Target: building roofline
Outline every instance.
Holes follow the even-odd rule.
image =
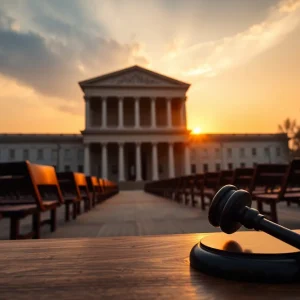
[[[223,141],[257,141],[276,140],[289,140],[290,138],[284,133],[255,133],[235,134],[233,133],[229,134],[207,133],[209,134],[190,135],[190,140],[196,142],[214,141],[218,142]]]
[[[62,142],[71,143],[75,143],[82,142],[83,138],[81,134],[39,134],[31,133],[27,134],[21,133],[3,133],[1,134],[0,135],[0,143],[22,143],[26,142],[39,143],[64,143]]]
[[[115,76],[120,75],[129,71],[136,70],[138,70],[149,74],[160,78],[167,81],[178,84],[178,87],[180,87],[188,89],[191,85],[190,83],[187,83],[168,76],[159,73],[139,66],[138,65],[134,65],[134,66],[129,67],[108,73],[98,76],[85,80],[78,82],[78,83],[82,90],[83,90],[84,87],[88,86],[94,82],[100,80],[109,78]]]

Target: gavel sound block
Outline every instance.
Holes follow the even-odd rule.
[[[237,188],[231,185],[227,185],[220,190],[215,196],[211,204],[208,217],[210,222],[213,226],[220,227],[224,233],[218,233],[209,235],[201,239],[200,242],[193,247],[190,253],[190,263],[192,267],[207,274],[228,279],[236,280],[262,282],[288,282],[300,280],[300,235],[296,232],[283,227],[266,219],[256,210],[251,207],[251,197],[249,193],[243,190],[237,190]],[[266,232],[261,232],[251,231],[234,233],[243,225],[249,229],[261,230]]]

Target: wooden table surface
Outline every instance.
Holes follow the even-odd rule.
[[[0,299],[102,299],[106,298],[127,299],[156,299],[161,298],[188,299],[300,299],[300,284],[266,284],[242,283],[211,277],[198,272],[190,268],[189,261],[189,254],[193,245],[199,241],[203,234],[186,234],[182,235],[148,236],[138,237],[94,238],[14,241],[0,241]]]

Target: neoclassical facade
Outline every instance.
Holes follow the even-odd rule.
[[[85,106],[85,128],[82,132],[84,147],[84,170],[86,174],[100,174],[104,177],[114,179],[120,182],[140,182],[177,176],[191,173],[190,152],[188,144],[189,133],[186,128],[186,93],[190,85],[186,83],[173,79],[137,66],[134,66],[126,69],[80,82],[80,86],[84,94]]]
[[[264,163],[285,163],[289,162],[288,138],[286,134],[202,134],[194,137],[186,128],[186,93],[190,85],[137,66],[126,69],[84,81],[79,83],[84,94],[85,106],[85,129],[79,134],[0,134],[0,162],[28,160],[34,163],[54,166],[57,171],[66,171],[83,172],[112,180],[118,182],[121,189],[141,189],[145,181],[161,179],[193,173],[231,169],[238,167],[252,167],[257,164]]]

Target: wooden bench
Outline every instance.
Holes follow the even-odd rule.
[[[184,179],[184,198],[185,204],[189,204],[189,203],[193,206],[195,206],[195,193],[194,195],[195,188],[195,184],[196,176],[194,173],[193,175],[185,176]]]
[[[54,167],[32,164],[28,161],[21,162],[1,163],[0,166],[0,215],[4,218],[10,218],[10,239],[40,238],[40,228],[42,225],[49,224],[52,232],[56,230],[56,209],[59,205],[64,203],[61,191],[59,187]],[[32,231],[26,234],[20,234],[20,220],[30,215],[32,215]],[[50,219],[41,221],[41,212],[50,211]]]
[[[98,203],[100,202],[102,198],[101,198],[103,191],[100,185],[99,179],[95,176],[86,176],[86,180],[92,201],[92,207],[93,207]]]
[[[251,185],[254,174],[255,169],[253,168],[236,168],[234,171],[232,180],[231,184],[241,189],[249,190]]]
[[[174,200],[178,202],[181,202],[183,196],[185,192],[185,177],[183,176],[179,176],[181,177],[177,177],[176,185],[174,193]]]
[[[104,200],[111,197],[119,192],[119,190],[118,185],[114,182],[111,181],[107,179],[102,179],[100,178],[99,180],[100,186],[102,190],[102,199]]]
[[[201,200],[201,206],[204,211],[206,207],[206,206],[210,206],[210,204],[219,186],[221,172],[205,172],[204,174],[204,178],[202,188],[203,188]],[[208,202],[204,201],[206,200],[207,197],[209,200]]]
[[[65,200],[65,220],[68,221],[70,220],[70,208],[72,205],[72,215],[74,220],[81,212],[80,203],[84,201],[84,210],[86,211],[90,208],[91,204],[91,200],[85,177],[85,175],[81,173],[69,172],[58,172],[57,175],[60,187]]]
[[[254,194],[254,198],[257,202],[257,207],[259,211],[263,214],[267,215],[273,222],[278,222],[277,209],[277,203],[281,201],[287,201],[287,204],[294,203],[300,204],[300,159],[296,159],[291,162],[289,166],[285,165],[274,167],[270,171],[270,167],[262,166],[258,166],[258,170],[256,170],[256,177],[256,181],[262,182],[262,181],[266,183],[266,188],[264,193],[260,193]],[[270,205],[270,210],[268,211],[264,210],[264,205]]]
[[[204,179],[204,174],[200,173],[194,175],[194,179],[193,194],[193,204],[191,205],[195,206],[199,202],[195,199],[199,199],[201,205],[201,209],[204,210],[205,210],[205,206],[203,206],[203,202],[202,200],[204,196],[203,194],[204,188],[203,189]]]

